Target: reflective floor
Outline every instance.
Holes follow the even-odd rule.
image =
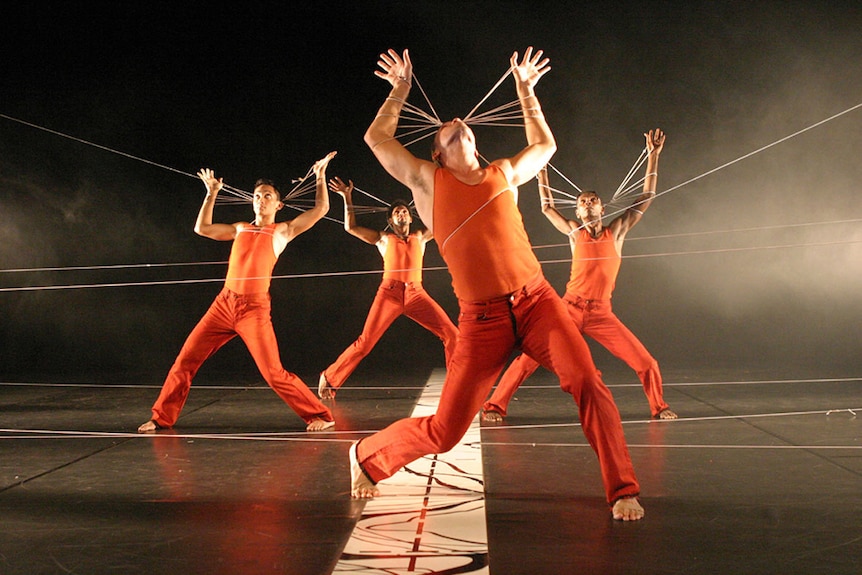
[[[775,370],[755,374],[729,371],[665,372],[665,397],[682,419],[670,422],[650,421],[642,391],[631,373],[604,373],[619,407],[641,487],[646,519],[636,523],[613,522],[603,498],[597,463],[578,426],[575,407],[547,372],[539,371],[519,390],[504,424],[481,428],[481,461],[487,552],[472,553],[472,562],[438,571],[378,564],[347,569],[341,559],[367,503],[350,500],[347,450],[351,441],[412,413],[430,375],[356,374],[332,404],[338,425],[335,432],[308,435],[302,422],[260,381],[196,382],[177,428],[142,437],[133,431],[146,419],[160,381],[124,386],[0,383],[0,574],[136,573],[225,574],[430,573],[554,574],[637,573],[856,574],[862,572],[862,421],[862,379],[801,377]],[[384,503],[399,503],[395,481],[380,483]]]

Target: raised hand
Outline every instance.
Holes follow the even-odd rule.
[[[315,176],[319,177],[321,173],[325,172],[326,167],[331,160],[337,153],[336,151],[332,151],[323,158],[319,160],[313,165],[312,170]]]
[[[203,168],[197,172],[197,176],[203,181],[209,194],[216,196],[223,186],[222,178],[216,178],[213,170],[208,168]]]
[[[543,50],[538,50],[533,55],[533,47],[528,47],[524,54],[523,59],[518,64],[518,52],[514,52],[510,59],[510,63],[512,67],[513,74],[516,80],[529,86],[534,86],[542,76],[550,70],[549,62],[549,58],[542,58],[543,54]]]
[[[348,180],[348,183],[346,184],[337,176],[329,180],[328,186],[331,191],[337,193],[343,197],[348,198],[352,193],[354,186],[352,180]]]
[[[657,156],[661,153],[665,140],[665,134],[661,129],[657,128],[644,134],[646,141],[646,146],[648,153],[652,154],[654,151]]]
[[[399,81],[407,83],[409,86],[412,82],[412,64],[410,60],[408,50],[404,50],[401,56],[394,49],[390,49],[385,53],[380,54],[380,58],[377,63],[381,70],[375,70],[375,75],[387,81],[393,86]]]

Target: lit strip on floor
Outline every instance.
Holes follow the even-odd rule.
[[[380,484],[381,496],[368,501],[333,573],[337,574],[366,575],[385,573],[395,575],[415,573],[488,574],[488,554],[479,419],[477,415],[461,442],[448,453],[418,459]],[[445,370],[434,370],[411,416],[419,417],[435,413],[445,376]]]

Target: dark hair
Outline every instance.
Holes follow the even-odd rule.
[[[387,210],[387,219],[391,220],[394,210],[398,207],[403,207],[407,208],[410,212],[410,206],[405,200],[397,199],[390,204]]]
[[[577,195],[577,199],[578,198],[584,195],[592,195],[596,197],[601,201],[601,197],[596,191],[592,190],[583,190]]]
[[[281,195],[278,187],[274,181],[270,179],[266,178],[258,178],[254,185],[254,189],[262,185],[267,185],[273,187],[278,194]]]

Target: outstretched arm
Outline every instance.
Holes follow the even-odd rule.
[[[207,189],[207,194],[200,209],[195,223],[194,230],[197,234],[211,239],[223,241],[233,240],[236,235],[236,228],[235,224],[212,223],[214,206],[217,196],[223,185],[222,178],[216,178],[213,169],[203,168],[197,174]]]
[[[530,46],[526,51],[522,60],[518,64],[518,53],[514,52],[510,60],[519,100],[523,111],[527,146],[513,158],[500,162],[512,185],[517,186],[532,179],[542,167],[546,165],[556,151],[556,142],[543,114],[537,97],[534,92],[534,88],[539,79],[550,70],[549,58],[542,58],[543,50],[538,50],[534,55]]]
[[[329,181],[329,189],[334,192],[342,196],[344,200],[344,227],[347,232],[356,237],[370,244],[376,244],[379,240],[381,235],[379,231],[369,228],[357,225],[354,210],[354,206],[352,200],[352,193],[354,186],[353,181],[349,180],[347,185],[337,176]]]
[[[557,230],[566,235],[570,235],[573,230],[578,228],[577,223],[564,217],[555,207],[552,192],[549,185],[547,167],[543,167],[539,172],[537,176],[540,199],[542,212],[545,216],[554,226]]]
[[[315,203],[313,207],[299,215],[294,219],[286,223],[285,238],[289,241],[309,229],[329,212],[330,205],[326,181],[326,168],[331,159],[338,153],[334,151],[328,154],[313,165],[312,170],[315,175],[316,181],[316,188]]]
[[[665,135],[662,130],[657,128],[644,134],[648,156],[643,191],[623,214],[613,222],[611,226],[617,239],[623,238],[632,227],[638,223],[651,204],[656,194],[659,157],[665,141]]]
[[[417,210],[421,218],[430,226],[431,194],[433,190],[433,174],[436,167],[432,162],[418,159],[403,146],[395,137],[401,111],[411,89],[412,75],[412,65],[406,48],[400,56],[394,49],[380,55],[378,63],[380,70],[375,71],[375,75],[389,82],[393,87],[364,135],[364,140],[385,170],[398,181],[408,187],[413,193]]]

